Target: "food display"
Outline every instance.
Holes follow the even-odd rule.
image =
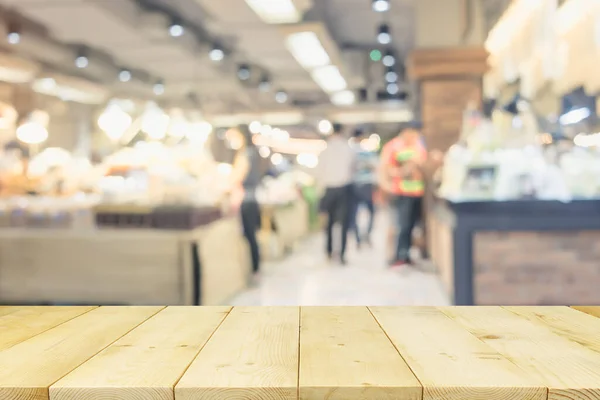
[[[521,111],[517,114],[496,110],[491,119],[479,118],[469,119],[460,141],[451,147],[445,157],[438,196],[455,202],[470,201],[501,201],[530,199],[568,201],[575,199],[592,199],[600,197],[600,159],[597,148],[577,146],[573,141],[554,142],[551,135],[540,131],[532,112],[525,105],[521,105]]]
[[[135,146],[121,148],[96,165],[92,165],[89,159],[75,156],[66,150],[59,148],[48,148],[29,159],[18,149],[6,149],[0,161],[0,225],[4,227],[56,228],[93,227],[95,218],[97,226],[175,229],[191,229],[218,219],[226,197],[227,181],[210,154],[201,146],[191,144],[167,146],[159,142],[138,142]]]

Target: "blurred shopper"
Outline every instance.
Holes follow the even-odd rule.
[[[402,131],[400,135],[393,139],[384,146],[381,157],[379,178],[380,186],[385,193],[388,200],[391,213],[391,220],[395,242],[395,247],[390,265],[396,267],[410,264],[410,250],[412,246],[412,233],[414,228],[421,216],[422,202],[425,191],[425,185],[423,167],[427,157],[427,153],[418,130],[418,124],[415,123]]]
[[[328,141],[327,148],[319,155],[319,166],[317,172],[317,181],[324,190],[324,194],[321,200],[321,211],[327,214],[327,238],[326,251],[329,258],[333,259],[333,228],[336,223],[341,224],[341,245],[339,255],[342,264],[346,263],[345,253],[350,222],[349,211],[355,160],[355,153],[342,133],[342,126],[336,124],[332,135]]]
[[[357,146],[356,162],[352,198],[353,202],[350,214],[350,228],[355,232],[358,248],[364,242],[371,246],[371,234],[373,229],[375,213],[374,198],[374,193],[377,182],[378,154],[374,152],[364,150],[361,146]],[[358,212],[361,206],[365,206],[369,213],[369,218],[367,228],[363,230],[357,220]],[[365,138],[365,132],[359,129],[355,133],[355,137],[358,142]]]
[[[234,131],[233,140],[238,141],[240,146],[234,159],[232,175],[234,185],[243,187],[244,194],[240,209],[244,235],[248,242],[250,248],[251,254],[253,277],[254,282],[258,279],[260,268],[260,250],[257,238],[257,232],[260,228],[261,224],[261,219],[260,208],[256,196],[256,191],[261,181],[260,162],[259,154],[252,141],[252,136],[247,127],[243,126]]]

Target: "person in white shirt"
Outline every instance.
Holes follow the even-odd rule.
[[[333,259],[333,228],[336,223],[341,223],[341,245],[339,255],[342,264],[346,263],[345,255],[348,232],[350,223],[349,210],[352,186],[354,176],[355,160],[356,153],[350,146],[347,139],[342,133],[342,126],[336,124],[332,135],[328,141],[327,148],[320,154],[317,172],[317,181],[324,190],[324,195],[321,201],[321,211],[326,213],[328,218],[327,225],[327,244],[326,251],[329,258]]]

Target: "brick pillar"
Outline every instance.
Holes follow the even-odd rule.
[[[481,47],[463,48],[419,49],[412,52],[408,61],[408,70],[410,78],[419,82],[420,90],[420,107],[423,130],[429,149],[437,149],[445,151],[458,140],[462,127],[463,112],[470,101],[481,105],[482,95],[482,78],[487,69],[487,52]]]

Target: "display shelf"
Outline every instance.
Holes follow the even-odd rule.
[[[224,218],[192,231],[139,229],[121,230],[117,229],[85,230],[13,229],[0,229],[0,302],[8,303],[63,304],[167,304],[172,305],[219,304],[245,287],[249,270],[247,251],[236,218]]]
[[[600,304],[600,292],[596,289],[600,283],[600,272],[597,261],[600,254],[596,245],[600,237],[600,200],[585,200],[563,203],[556,201],[528,200],[524,201],[455,203],[438,198],[431,208],[428,226],[431,254],[433,260],[439,271],[445,286],[456,305],[507,305]]]
[[[541,400],[558,398],[587,399],[600,397],[600,343],[596,337],[600,327],[600,318],[566,307],[166,307],[146,307],[50,308],[46,311],[28,307],[0,308],[0,324],[3,328],[0,345],[0,398],[52,400],[115,399],[166,399],[185,400],[208,399],[245,399],[360,400],[481,399]]]

